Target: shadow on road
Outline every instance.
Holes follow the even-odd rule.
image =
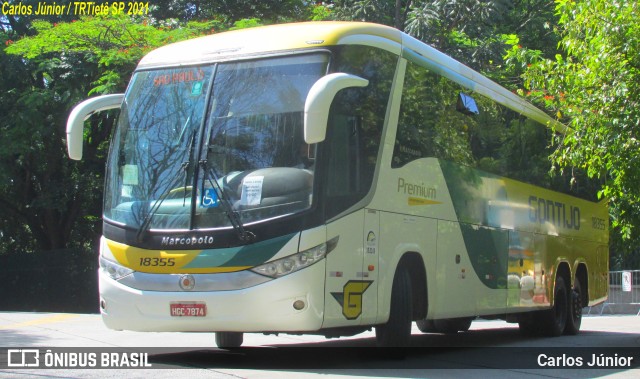
[[[640,348],[608,346],[576,346],[576,339],[589,340],[589,335],[596,336],[601,332],[585,332],[580,336],[565,336],[554,338],[526,338],[520,335],[517,328],[475,330],[455,335],[426,334],[413,336],[410,347],[402,349],[376,349],[375,338],[365,338],[345,340],[329,340],[322,342],[294,344],[275,344],[263,347],[252,347],[229,350],[212,349],[206,350],[199,348],[176,353],[156,354],[150,358],[154,366],[215,369],[280,370],[304,373],[324,373],[352,375],[374,375],[380,377],[416,377],[416,370],[452,370],[487,369],[509,370],[552,375],[550,369],[566,368],[573,370],[571,378],[591,378],[619,373],[639,366]],[[610,357],[635,356],[630,367],[606,367],[595,370],[588,366],[594,355]],[[628,335],[620,334],[618,341]]]

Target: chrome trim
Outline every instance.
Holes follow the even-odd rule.
[[[191,274],[195,281],[195,287],[188,292],[231,291],[252,287],[272,280],[274,279],[262,276],[247,270],[237,272],[209,274]],[[138,290],[149,291],[176,292],[186,292],[179,285],[179,280],[185,274],[163,274],[135,272],[117,281],[121,284]]]

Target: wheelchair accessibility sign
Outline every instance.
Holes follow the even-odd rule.
[[[219,198],[217,193],[215,189],[213,188],[206,188],[203,195],[201,198],[201,207],[208,208],[218,207],[219,205]]]

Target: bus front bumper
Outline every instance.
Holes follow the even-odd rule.
[[[324,260],[295,273],[248,288],[237,290],[192,292],[186,291],[176,292],[139,290],[124,285],[110,278],[103,270],[99,270],[100,305],[103,321],[108,328],[118,330],[165,332],[209,332],[224,331],[247,332],[298,332],[319,330],[323,322],[325,261]],[[192,316],[177,316],[171,314],[171,304],[201,304],[197,307],[205,309],[204,315]]]

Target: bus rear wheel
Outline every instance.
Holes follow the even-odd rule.
[[[569,313],[569,308],[567,290],[563,276],[558,276],[556,279],[554,294],[554,306],[549,310],[544,312],[544,323],[543,334],[550,336],[560,336],[565,330]]]
[[[574,285],[569,296],[567,321],[565,329],[564,334],[570,335],[574,335],[578,334],[581,326],[582,314],[583,303],[582,296],[582,289],[580,281],[577,276],[574,280]]]
[[[377,345],[381,347],[405,347],[410,345],[410,341],[412,321],[412,294],[411,277],[407,269],[401,267],[397,270],[393,281],[391,299],[389,321],[385,324],[376,326],[376,337]]]
[[[551,309],[540,311],[527,312],[519,315],[518,322],[521,333],[526,336],[536,336],[540,335],[547,336],[559,336],[563,334],[568,327],[570,312],[570,307],[565,282],[563,277],[557,276],[554,291],[554,305]]]
[[[228,349],[237,348],[241,346],[243,342],[243,332],[215,332],[215,341],[217,346],[222,349]]]

